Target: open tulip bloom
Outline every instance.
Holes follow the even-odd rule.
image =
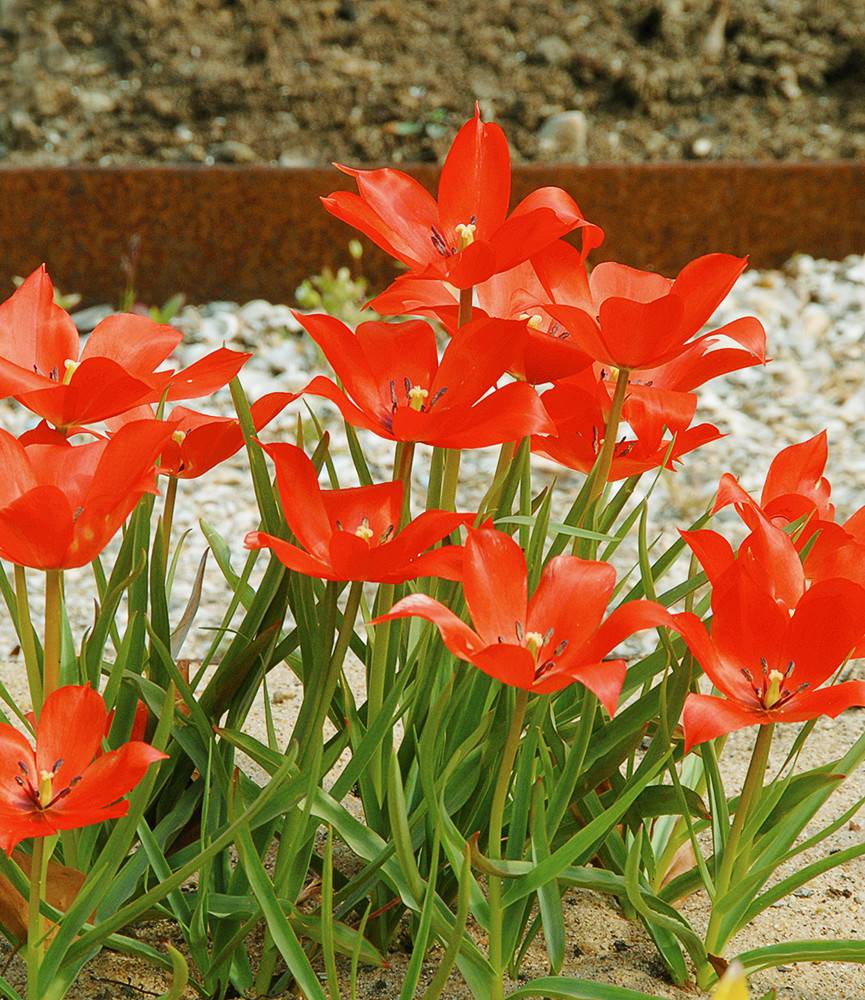
[[[7,301],[0,305],[0,396],[15,396],[24,406],[64,431],[101,421],[148,402],[188,399],[209,395],[228,383],[238,372],[250,355],[221,348],[180,372],[156,371],[181,341],[180,332],[139,315],[121,314],[108,317],[97,325],[81,351],[78,332],[70,316],[54,302],[53,285],[43,265],[32,273]]]
[[[833,718],[851,706],[865,706],[865,681],[854,680],[836,684],[826,683],[843,664],[865,633],[865,589],[847,579],[827,580],[810,586],[791,610],[778,604],[771,594],[755,585],[752,576],[736,567],[715,591],[711,631],[687,613],[677,616],[677,624],[692,652],[721,695],[689,694],[683,716],[686,749],[743,727],[781,722],[801,722],[825,715]]]
[[[639,600],[622,605],[602,622],[615,586],[615,571],[609,564],[567,556],[555,557],[546,565],[535,593],[528,599],[525,555],[513,539],[491,528],[471,530],[465,548],[462,581],[474,630],[440,602],[423,594],[411,595],[399,601],[390,612],[379,617],[371,624],[397,618],[420,617],[436,625],[447,648],[457,657],[471,663],[507,685],[538,693],[555,692],[577,681],[590,689],[613,716],[624,680],[627,663],[622,659],[604,660],[607,654],[632,634],[642,629],[674,624],[668,612],[656,603]]]
[[[602,231],[584,219],[578,205],[561,188],[547,187],[532,192],[508,214],[511,181],[508,143],[499,125],[481,122],[478,109],[473,117],[459,130],[443,167],[436,200],[418,181],[395,169],[359,170],[343,166],[338,167],[357,182],[358,194],[338,190],[322,200],[328,212],[355,227],[420,278],[446,281],[459,288],[468,288],[517,265],[558,238],[582,228],[584,252],[603,241]]]
[[[427,322],[418,320],[398,324],[371,322],[361,324],[354,333],[344,324],[326,315],[296,315],[322,350],[341,381],[344,391],[324,376],[317,376],[302,390],[303,394],[321,396],[336,404],[347,421],[390,440],[420,442],[453,449],[484,447],[518,440],[533,433],[554,433],[554,427],[534,389],[525,383],[511,383],[495,389],[525,333],[525,324],[481,318],[469,322],[449,341],[439,361],[434,331]]]
[[[101,751],[109,714],[100,695],[88,686],[68,686],[59,689],[47,698],[40,714],[35,733],[35,750],[21,732],[9,725],[0,724],[0,847],[9,855],[17,843],[29,838],[41,838],[123,816],[128,812],[128,803],[123,799],[141,780],[149,767],[167,756],[146,743],[134,739],[107,753]]]
[[[664,466],[672,471],[685,454],[722,437],[720,431],[712,424],[691,424],[698,403],[693,393],[671,393],[651,390],[645,395],[630,391],[623,408],[623,417],[633,434],[622,434],[619,428],[607,481],[616,481]],[[606,381],[589,368],[581,374],[564,379],[541,395],[541,401],[555,424],[555,434],[532,436],[532,451],[570,468],[589,474],[597,461],[605,439],[611,401]]]
[[[674,388],[686,390],[720,374],[765,361],[765,332],[760,322],[752,317],[741,318],[696,338],[696,334],[706,324],[746,266],[747,260],[724,254],[709,254],[686,264],[675,280],[612,262],[597,264],[589,278],[592,306],[551,303],[545,311],[566,329],[576,345],[595,361],[612,368],[643,371],[646,380],[655,369],[676,361]],[[727,341],[739,346],[717,348]]]
[[[163,421],[148,420],[128,424],[113,437],[75,445],[68,442],[24,444],[0,428],[0,459],[4,473],[0,479],[0,557],[19,565],[48,570],[67,569],[89,563],[104,549],[145,493],[156,493],[156,460],[171,435],[171,428]]]
[[[472,521],[472,516],[435,510],[425,511],[403,528],[399,528],[403,501],[403,484],[399,481],[363,487],[322,491],[313,462],[298,448],[289,444],[270,444],[262,446],[276,466],[278,490],[288,528],[302,547],[263,532],[250,532],[244,541],[248,549],[270,548],[283,564],[300,573],[329,580],[398,583],[425,576],[459,579],[463,548],[451,545],[427,551],[459,527]]]

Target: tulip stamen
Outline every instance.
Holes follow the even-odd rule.
[[[442,398],[448,391],[447,387],[442,387],[436,391],[429,403],[427,408],[428,410],[432,408],[438,400]]]

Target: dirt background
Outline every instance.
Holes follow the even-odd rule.
[[[685,157],[822,159],[865,155],[865,28],[861,0],[491,0],[267,0],[0,0],[0,164],[223,162],[275,162],[295,166],[341,159],[355,162],[433,160],[441,156],[474,102],[506,127],[517,159],[666,160]]]

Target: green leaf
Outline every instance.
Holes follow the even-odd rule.
[[[638,797],[626,814],[625,821],[633,827],[637,827],[644,819],[673,815],[683,815],[683,804],[674,787],[670,785],[650,785]],[[683,786],[681,790],[690,815],[706,820],[711,818],[709,812],[700,796],[693,789]]]
[[[543,1000],[662,1000],[657,996],[607,984],[560,976],[538,978],[520,987],[515,991],[508,994],[508,1000],[529,1000],[529,998],[543,998]]]
[[[241,861],[253,892],[260,906],[273,942],[284,959],[289,970],[308,1000],[328,1000],[289,921],[283,912],[249,831],[248,825],[240,824],[236,832],[236,842]]]
[[[865,965],[865,940],[849,939],[835,940],[806,940],[792,941],[744,952],[736,957],[748,975],[767,969],[789,964],[805,962],[845,962]]]

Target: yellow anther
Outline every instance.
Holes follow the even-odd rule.
[[[764,705],[767,709],[773,707],[781,699],[781,688],[784,678],[784,674],[777,670],[772,670],[768,676],[768,684],[764,698]]]
[[[458,250],[464,250],[475,241],[476,223],[469,223],[467,224],[458,224],[454,227],[458,242]]]
[[[51,771],[41,770],[39,776],[39,787],[38,792],[40,805],[44,808],[50,803],[53,797],[53,774]]]
[[[527,632],[525,636],[525,643],[526,647],[533,657],[537,658],[538,655],[541,648],[544,644],[544,635],[538,632]]]
[[[421,411],[429,394],[428,390],[414,384],[408,391],[409,407],[417,411]]]
[[[368,520],[365,518],[355,530],[355,535],[363,540],[368,541],[373,538],[374,534],[373,530],[369,526]]]
[[[175,430],[172,434],[172,440],[177,444],[181,446],[186,436],[186,432],[179,430]]]
[[[80,362],[72,359],[67,359],[64,363],[64,371],[63,384],[65,385],[69,384],[74,373],[80,365]]]

